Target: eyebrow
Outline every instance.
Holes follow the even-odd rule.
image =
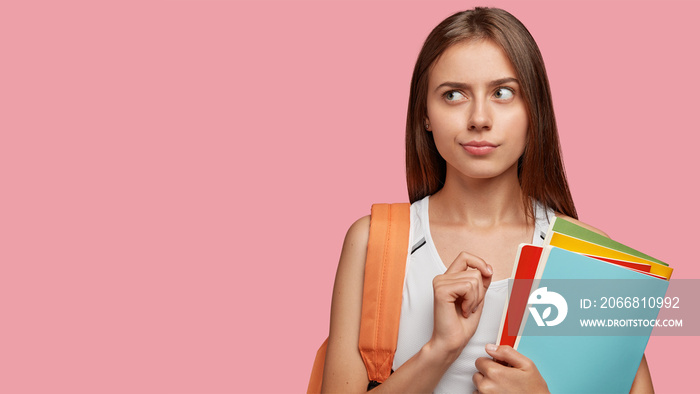
[[[436,87],[435,91],[439,90],[440,88],[445,87],[460,89],[468,89],[471,85],[459,82],[448,82],[443,83]],[[510,83],[514,83],[519,84],[519,81],[515,78],[511,77],[507,77],[491,81],[488,86],[496,86],[505,84]]]

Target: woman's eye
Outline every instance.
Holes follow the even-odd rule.
[[[464,95],[457,91],[449,91],[444,95],[446,100],[449,101],[458,101],[464,99],[465,97]]]
[[[506,88],[498,88],[494,95],[497,99],[506,100],[510,99],[514,96],[514,92],[510,89]]]

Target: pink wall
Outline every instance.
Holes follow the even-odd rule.
[[[315,349],[326,334],[333,277],[344,233],[353,220],[368,213],[371,202],[406,201],[403,161],[403,130],[410,75],[419,47],[431,28],[450,13],[480,4],[462,1],[301,2],[149,1],[15,1],[1,6],[0,141],[1,206],[0,225],[0,333],[0,392],[166,393],[299,392],[304,391]],[[491,1],[484,4],[504,7],[520,18],[538,41],[549,70],[568,174],[581,219],[671,264],[677,278],[700,278],[695,252],[700,194],[695,173],[700,167],[698,113],[700,86],[697,46],[699,3],[674,1],[613,2]],[[653,337],[646,351],[658,393],[693,390],[699,337]]]

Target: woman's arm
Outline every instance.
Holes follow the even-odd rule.
[[[648,370],[648,366],[645,355],[643,355],[641,362],[629,393],[639,394],[646,393],[654,393],[654,390],[649,369]]]
[[[364,265],[369,235],[370,216],[366,216],[355,222],[349,229],[345,238],[336,275],[332,299],[329,337],[323,375],[322,392],[362,392],[367,391],[368,379],[366,370],[358,348],[364,274]]]
[[[345,239],[335,280],[331,310],[331,319],[329,339],[324,369],[322,392],[366,392],[369,379],[358,347],[366,252],[369,235],[369,216],[360,219],[350,227]],[[386,382],[372,391],[379,392],[386,390],[401,392],[406,391],[426,392],[432,390],[451,363],[448,359],[438,357],[435,351],[427,347],[422,350],[391,375]],[[421,377],[420,382],[413,382],[417,376]]]
[[[385,392],[429,392],[433,390],[445,372],[460,353],[476,329],[483,307],[483,300],[490,281],[491,274],[490,267],[482,260],[462,252],[443,275],[436,277],[434,281],[435,299],[435,325],[433,337],[421,350],[393,373],[383,384],[371,391],[378,393]],[[366,250],[369,237],[369,216],[360,219],[351,226],[344,241],[334,287],[331,309],[331,324],[321,392],[367,392],[368,376],[358,348]]]

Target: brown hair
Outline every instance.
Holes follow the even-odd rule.
[[[441,189],[445,182],[446,163],[437,150],[432,134],[424,130],[424,122],[427,117],[427,98],[429,71],[432,65],[447,48],[459,42],[476,39],[487,39],[499,45],[503,50],[515,69],[529,116],[529,122],[524,153],[518,161],[518,176],[523,196],[523,201],[528,217],[533,218],[531,199],[535,199],[558,212],[578,219],[565,174],[549,84],[543,60],[536,42],[522,23],[509,13],[501,9],[478,7],[472,10],[463,11],[450,16],[433,29],[427,38],[418,56],[412,77],[406,127],[406,161],[407,183],[410,201],[414,202]]]

